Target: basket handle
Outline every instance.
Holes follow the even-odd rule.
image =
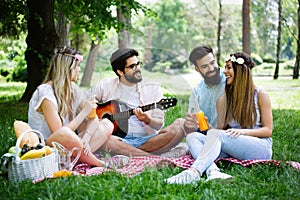
[[[25,136],[26,135],[31,132],[32,132],[36,133],[39,138],[41,143],[43,143],[44,146],[45,144],[44,138],[43,136],[39,131],[32,129],[33,130],[29,130],[22,133],[18,138],[16,143],[15,158],[15,159],[20,160],[19,155],[18,157],[19,148],[20,150],[20,145],[22,140]]]

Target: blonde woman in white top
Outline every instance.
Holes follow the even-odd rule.
[[[97,158],[93,153],[103,145],[110,137],[113,130],[113,125],[108,119],[99,120],[97,116],[93,118],[88,118],[88,116],[97,105],[93,97],[87,100],[83,98],[84,96],[78,86],[74,83],[77,79],[80,71],[80,62],[84,59],[77,50],[67,46],[64,46],[57,51],[52,58],[50,66],[44,82],[35,91],[30,101],[28,115],[29,124],[32,128],[40,131],[44,136],[47,145],[52,146],[53,141],[58,142],[70,150],[74,147],[79,147],[82,151],[79,161],[87,163],[93,166],[106,166],[105,162]],[[128,157],[122,157],[121,165],[128,163]]]

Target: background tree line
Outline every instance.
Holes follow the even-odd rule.
[[[164,71],[167,66],[174,70],[188,67],[187,57],[192,48],[199,44],[209,44],[215,49],[218,61],[221,66],[226,55],[234,51],[244,51],[250,53],[258,64],[265,62],[273,62],[277,64],[274,73],[274,80],[280,75],[279,64],[289,60],[288,66],[293,68],[293,79],[299,79],[299,65],[300,47],[299,40],[300,14],[299,10],[300,0],[283,1],[279,0],[243,0],[243,4],[226,4],[220,0],[205,1],[201,0],[188,1],[172,0],[159,0],[154,3],[143,4],[133,0],[54,0],[5,0],[0,3],[1,8],[0,19],[0,29],[2,53],[0,51],[0,59],[2,63],[1,70],[2,75],[10,73],[17,77],[23,72],[27,86],[21,101],[28,101],[36,87],[41,83],[48,67],[49,61],[56,47],[60,45],[70,45],[82,51],[86,58],[81,86],[88,86],[93,73],[98,64],[102,68],[107,68],[109,55],[118,47],[133,47],[141,50],[146,69],[152,71]],[[16,61],[13,67],[7,60],[12,60]],[[26,44],[23,43],[26,36]]]

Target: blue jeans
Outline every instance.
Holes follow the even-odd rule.
[[[195,160],[192,167],[197,169],[202,175],[204,171],[218,170],[218,169],[214,162],[217,158],[233,157],[240,160],[255,159],[271,159],[272,155],[272,138],[261,138],[241,135],[236,138],[231,137],[224,131],[220,131],[218,135],[210,133],[209,131],[207,136],[206,136],[198,132],[194,132],[187,135],[186,140],[192,155]],[[209,137],[211,142],[212,141],[211,145],[207,145],[203,148],[205,142]]]
[[[157,136],[159,134],[155,133],[153,134],[142,137],[137,137],[130,135],[132,134],[127,134],[127,136],[126,137],[122,139],[122,141],[137,148],[146,142],[153,137]]]

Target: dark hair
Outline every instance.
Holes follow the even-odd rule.
[[[193,49],[191,53],[190,54],[189,58],[190,62],[192,62],[196,67],[197,65],[197,60],[201,59],[202,58],[208,54],[211,53],[214,55],[213,51],[211,47],[206,45],[202,45],[200,46],[199,46]]]
[[[122,48],[120,49],[119,49],[113,53],[110,59],[111,65],[114,72],[119,76],[119,73],[118,75],[117,70],[119,70],[124,71],[126,64],[127,59],[134,56],[138,56],[138,52],[136,50],[127,48]]]

